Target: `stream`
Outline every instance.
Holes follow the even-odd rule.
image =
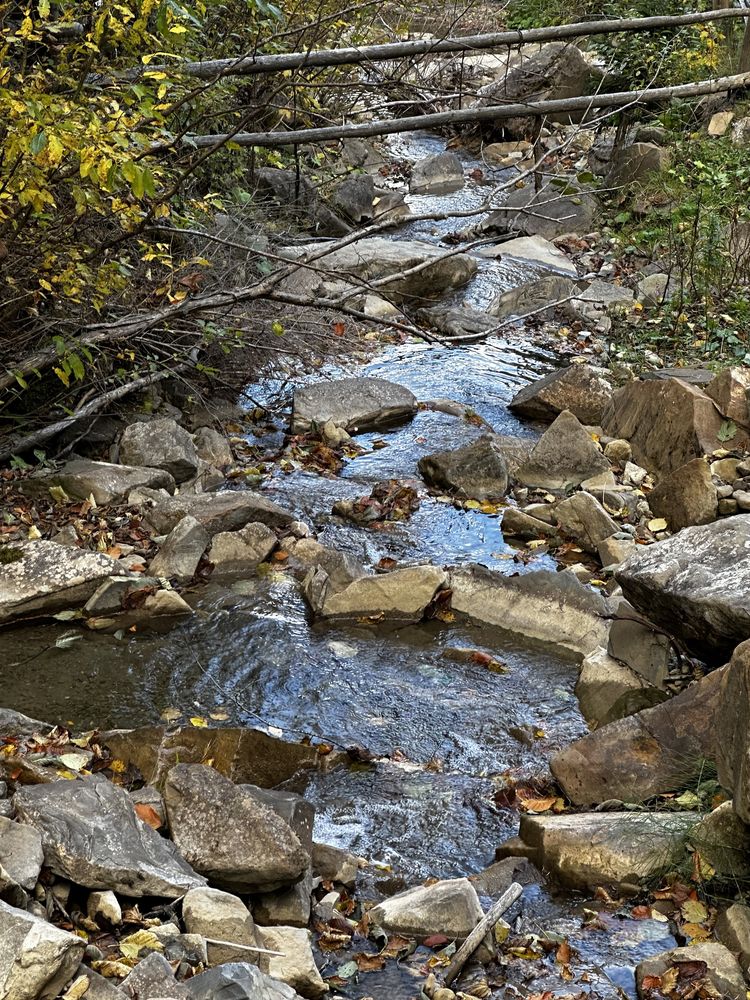
[[[4,704],[38,718],[70,722],[78,729],[136,726],[157,721],[167,706],[188,716],[217,714],[232,723],[259,725],[293,740],[309,734],[346,746],[357,744],[388,761],[312,775],[301,792],[317,805],[315,838],[353,851],[373,861],[362,892],[373,897],[433,877],[454,877],[478,872],[493,862],[495,848],[517,831],[518,813],[496,803],[503,782],[545,772],[549,756],[587,730],[573,693],[578,664],[538,644],[522,642],[487,626],[436,622],[393,629],[312,624],[295,582],[281,571],[224,586],[212,583],[187,595],[198,614],[167,633],[147,632],[122,638],[87,631],[68,647],[54,645],[71,630],[59,622],[17,628],[3,634]],[[339,477],[276,471],[260,489],[314,527],[322,543],[354,554],[371,566],[383,558],[451,564],[476,561],[508,573],[555,565],[545,554],[520,563],[499,529],[500,519],[427,497],[415,466],[420,455],[469,442],[483,430],[463,419],[424,409],[409,424],[356,438],[366,453],[349,461]],[[633,966],[643,958],[675,945],[666,923],[605,911],[593,924],[583,910],[602,910],[602,903],[532,885],[507,916],[517,932],[570,940],[576,982],[563,982],[552,952],[539,962],[511,958],[505,971],[508,985],[492,995],[523,997],[550,990],[552,996],[635,997]],[[373,374],[408,386],[420,400],[443,397],[467,404],[499,433],[536,437],[538,430],[518,421],[506,408],[514,392],[555,365],[554,355],[511,326],[504,336],[451,349],[412,342],[389,347],[365,364],[330,367],[322,375]],[[387,477],[418,482],[422,505],[410,520],[375,532],[330,517],[333,501],[361,496]],[[375,974],[363,974],[339,994],[352,999],[407,1000],[418,995],[416,972],[428,953],[420,948],[410,960]],[[531,268],[519,262],[482,260],[477,277],[455,298],[480,309],[490,297],[528,277]],[[469,181],[461,192],[441,197],[408,197],[413,212],[479,205],[487,190]],[[413,159],[443,150],[443,142],[435,136],[407,135],[393,140],[392,154]],[[412,223],[407,220],[395,237],[437,240],[456,223]],[[507,666],[504,674],[456,659],[451,651],[462,646],[487,652]],[[278,400],[277,382],[252,386],[253,400]],[[289,387],[277,416],[280,430],[288,417]],[[323,975],[332,975],[341,959],[327,953]],[[388,446],[371,449],[375,437]]]

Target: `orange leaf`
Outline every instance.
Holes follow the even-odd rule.
[[[137,803],[134,807],[136,813],[141,820],[153,829],[158,830],[162,825],[162,821],[159,815],[153,807],[146,803]]]

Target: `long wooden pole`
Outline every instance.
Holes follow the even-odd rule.
[[[379,120],[365,123],[302,129],[286,132],[281,131],[193,136],[187,136],[183,141],[185,146],[202,148],[222,145],[253,146],[268,148],[327,142],[356,137],[373,137],[420,129],[431,129],[447,125],[559,114],[576,114],[598,109],[657,103],[675,98],[685,98],[738,89],[750,85],[750,71],[742,73],[678,86],[596,95],[565,99],[517,103],[455,110],[391,120]],[[168,150],[169,146],[155,146],[151,152],[158,153]]]
[[[128,71],[126,78],[138,77],[144,73],[157,71],[209,80],[224,76],[263,74],[310,67],[327,67],[387,61],[424,55],[476,51],[613,33],[661,30],[746,16],[742,9],[732,8],[680,15],[583,22],[525,30],[521,29],[459,37],[415,40],[348,48],[326,49],[270,55],[254,55],[203,61],[141,66]]]

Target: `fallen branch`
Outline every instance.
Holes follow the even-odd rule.
[[[520,884],[513,882],[510,886],[494,904],[488,912],[471,932],[456,952],[444,975],[444,981],[447,987],[455,980],[472,954],[479,946],[487,933],[492,930],[506,910],[521,896],[523,889]]]
[[[563,99],[522,102],[478,108],[460,109],[393,120],[380,120],[366,123],[310,128],[287,132],[265,132],[188,136],[182,141],[185,146],[203,148],[225,142],[242,147],[255,146],[266,148],[291,146],[334,141],[351,138],[380,136],[415,130],[433,129],[447,125],[466,124],[515,118],[584,113],[592,109],[621,107],[657,103],[677,98],[687,98],[739,89],[750,85],[750,71],[695,83],[637,91],[630,91]],[[154,146],[151,153],[160,153],[171,147]]]
[[[524,30],[520,29],[443,39],[424,39],[348,48],[327,49],[271,55],[253,55],[196,62],[142,66],[128,71],[126,79],[137,78],[147,71],[169,72],[209,80],[219,77],[270,73],[309,67],[326,67],[387,61],[424,55],[488,50],[496,48],[519,46],[523,44],[563,40],[605,34],[661,30],[711,22],[727,18],[748,17],[748,12],[740,7],[680,15],[593,21]]]

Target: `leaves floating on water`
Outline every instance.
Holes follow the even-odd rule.
[[[391,522],[398,522],[406,520],[419,508],[420,504],[416,489],[397,480],[392,479],[376,484],[369,495],[353,500],[337,501],[333,506],[333,513],[364,527],[376,527]]]

